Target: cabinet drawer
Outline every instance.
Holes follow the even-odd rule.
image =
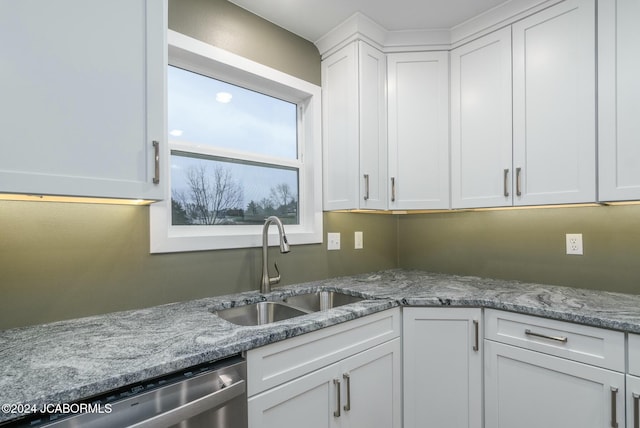
[[[625,368],[625,342],[624,333],[620,332],[543,318],[488,309],[485,313],[485,338],[492,340],[589,364],[622,372]]]
[[[400,308],[392,309],[319,330],[290,339],[268,345],[248,351],[247,357],[248,397],[331,364],[357,353],[400,336]]]
[[[640,376],[640,335],[636,334],[629,334],[629,368],[628,372],[636,376]]]

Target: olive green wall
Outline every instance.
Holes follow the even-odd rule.
[[[399,263],[401,267],[422,269],[430,271],[509,279],[640,294],[640,206],[603,206],[599,207],[559,208],[410,215],[399,217]],[[565,255],[565,233],[583,233],[584,256]]]
[[[149,255],[149,207],[2,201],[0,208],[0,329],[128,309],[146,307],[171,302],[257,289],[261,272],[261,248]],[[291,253],[282,256],[276,247],[270,248],[270,260],[278,262],[283,279],[281,285],[396,267],[396,219],[392,216],[327,213],[324,217],[325,232],[342,232],[342,250],[328,252],[325,245],[292,246]],[[364,232],[365,249],[353,251],[353,233],[356,229]]]

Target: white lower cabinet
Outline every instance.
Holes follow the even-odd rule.
[[[397,428],[402,427],[401,402],[401,372],[400,311],[395,309],[263,347],[248,353],[248,413],[249,427],[256,428],[342,427]],[[260,392],[260,385],[270,385],[274,378],[283,379],[281,366],[290,372],[292,379]],[[345,350],[356,350],[364,346],[368,348],[359,352],[353,352],[345,357]],[[305,373],[299,377],[293,373]],[[389,335],[396,336],[386,341]],[[378,345],[369,345],[381,341]],[[329,365],[322,365],[333,360]]]
[[[249,427],[275,428],[292,427],[377,427],[384,428],[401,426],[399,409],[400,397],[400,338],[376,347],[250,398],[248,402],[249,420]]]
[[[404,428],[431,427],[482,428],[482,370],[481,329],[482,310],[477,308],[404,308],[403,312]]]
[[[624,401],[622,397],[624,389],[624,374],[512,346],[485,340],[485,408],[486,426],[494,428],[513,428],[565,427],[586,428],[624,427]]]
[[[627,422],[627,428],[640,428],[640,377],[627,375],[626,380],[626,392]]]
[[[640,335],[636,334],[628,334],[628,367],[626,379],[626,396],[627,418],[627,428],[640,428]]]
[[[486,336],[484,348],[485,368],[484,376],[485,390],[485,426],[492,428],[537,428],[542,427],[587,428],[625,427],[625,376],[622,372],[624,365],[624,333],[505,312],[485,310],[485,328]],[[575,360],[584,359],[591,361],[599,361],[597,366]],[[518,345],[502,343],[509,341]],[[610,369],[619,367],[621,371]]]

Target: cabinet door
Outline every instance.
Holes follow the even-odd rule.
[[[360,186],[359,207],[365,209],[387,209],[387,131],[386,98],[386,58],[383,53],[363,42],[359,42],[359,106],[360,110],[359,129]]]
[[[628,333],[628,372],[636,376],[640,377],[640,334],[634,334]]]
[[[350,209],[357,208],[359,191],[358,107],[358,91],[357,44],[353,43],[346,46],[322,61],[322,90],[324,175],[323,173],[324,209],[329,210]]]
[[[165,144],[164,106],[166,55],[166,1],[124,0],[89,2],[82,0],[61,0],[53,2],[23,0],[0,2],[0,127],[3,133],[2,154],[0,158],[0,192],[128,198],[162,199],[162,187],[153,183],[155,172],[155,156],[152,140]]]
[[[485,339],[485,426],[495,428],[537,428],[541,427],[584,428],[602,428],[614,426],[625,427],[623,390],[625,380],[623,374],[520,348],[491,341]]]
[[[515,205],[524,205],[590,202],[595,201],[596,176],[595,111],[595,0],[567,0],[518,22],[513,25],[514,170]]]
[[[389,54],[387,58],[388,68],[389,184],[390,209],[449,209],[449,166],[448,52],[414,52]]]
[[[640,109],[640,57],[637,52],[640,41],[640,0],[608,0],[598,4],[598,94],[599,138],[598,142],[599,156],[599,200],[608,201],[640,199],[640,122],[637,116]]]
[[[371,428],[398,428],[402,427],[401,382],[401,350],[400,339],[395,339],[391,341],[346,359],[341,365],[343,387],[342,398],[341,422],[343,426],[354,428],[366,427]]]
[[[513,173],[512,168],[512,137],[511,28],[507,27],[451,51],[451,145],[452,159],[451,166],[452,208],[461,208],[501,206],[510,206],[512,202],[511,178]]]
[[[337,417],[332,413],[338,410],[340,403],[337,402],[338,395],[337,391],[340,386],[339,369],[335,364],[316,371],[252,397],[248,398],[248,428],[326,428],[335,426]]]
[[[481,309],[455,308],[404,308],[403,317],[404,403],[404,427],[409,428],[428,427],[477,428],[482,427],[482,353],[480,349],[481,327]]]
[[[626,392],[627,424],[627,428],[640,428],[640,377],[628,375],[626,377]]]

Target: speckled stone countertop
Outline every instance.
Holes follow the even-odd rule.
[[[68,403],[130,384],[236,354],[257,347],[398,306],[469,306],[501,309],[640,334],[640,296],[598,291],[405,270],[390,270],[382,272],[337,278],[277,288],[265,296],[252,292],[196,300],[22,328],[0,331],[0,404],[26,404],[38,406],[53,403]],[[236,326],[212,314],[215,310],[267,300],[280,300],[290,295],[312,292],[320,289],[340,291],[367,298],[360,302],[263,326],[247,327]],[[20,416],[0,412],[0,422]]]

